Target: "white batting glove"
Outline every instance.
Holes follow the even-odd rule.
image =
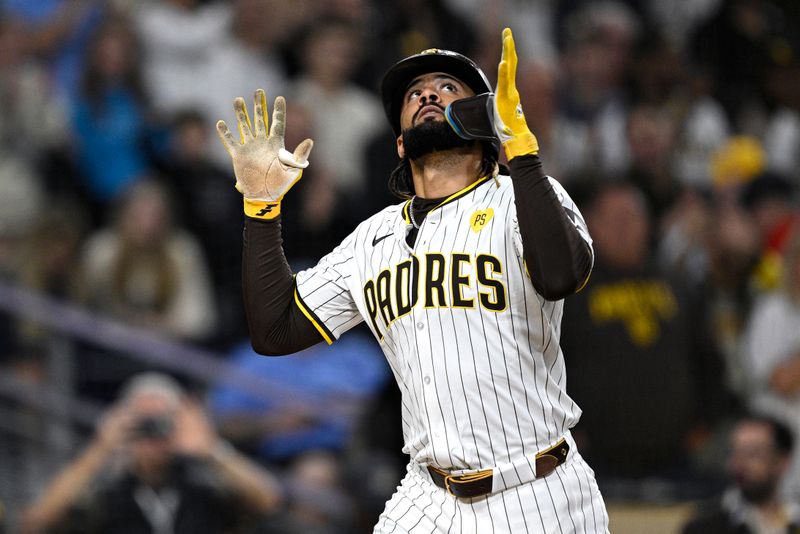
[[[236,188],[243,194],[245,214],[251,217],[266,219],[272,219],[280,215],[280,202],[287,191],[300,179],[303,169],[308,166],[308,157],[313,146],[312,139],[306,139],[297,146],[293,153],[286,150],[284,144],[286,109],[285,99],[280,95],[275,99],[271,126],[267,135],[268,127],[266,96],[262,89],[257,89],[254,96],[254,108],[255,128],[251,124],[243,98],[239,97],[234,100],[234,105],[240,138],[238,142],[222,119],[216,123],[216,128],[220,139],[231,157],[236,179]]]

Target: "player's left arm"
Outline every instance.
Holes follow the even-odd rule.
[[[511,29],[503,30],[503,51],[498,70],[498,82],[495,95],[494,124],[509,161],[523,251],[523,256],[529,275],[536,290],[548,300],[558,300],[576,292],[587,283],[593,263],[591,240],[582,217],[562,187],[545,175],[538,153],[538,141],[526,124],[515,82],[517,58]]]
[[[524,261],[529,275],[536,290],[548,300],[559,300],[580,290],[588,281],[593,263],[593,253],[583,218],[562,187],[543,174],[541,161],[536,155],[516,157],[509,162],[515,196],[519,229],[521,235]]]

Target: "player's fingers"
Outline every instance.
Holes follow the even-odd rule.
[[[267,124],[266,111],[266,95],[263,89],[258,88],[255,92],[254,97],[254,137],[265,136],[267,131],[266,124]]]
[[[244,99],[241,97],[237,97],[234,101],[234,109],[237,119],[238,129],[240,136],[240,142],[244,143],[246,139],[252,138],[252,128],[245,103]]]
[[[515,79],[517,63],[517,59],[512,31],[508,28],[503,29],[502,52],[499,75],[508,87],[513,87],[515,83]]]
[[[498,82],[497,86],[496,93],[497,98],[501,100],[506,98],[508,93],[508,63],[502,59],[498,66]]]
[[[502,49],[501,56],[501,61],[507,61],[509,52],[509,37],[511,37],[511,29],[507,27],[503,29],[501,36]]]
[[[507,97],[508,91],[508,79],[509,65],[508,54],[509,54],[507,37],[509,29],[505,28],[502,33],[502,48],[501,59],[498,65],[498,75],[497,80],[496,95],[499,100],[502,101]]]
[[[515,44],[512,32],[510,28],[505,28],[502,33],[503,43],[503,51],[502,56],[504,60],[508,62],[511,68],[511,74],[515,74],[518,59],[515,47]]]
[[[283,138],[285,134],[286,104],[284,97],[279,96],[275,99],[272,117],[272,123],[270,129],[270,137],[275,136]]]
[[[295,149],[293,153],[296,161],[304,166],[307,163],[310,153],[313,147],[313,140],[309,139],[304,139]]]
[[[226,124],[223,120],[219,120],[216,124],[216,129],[218,136],[224,147],[225,147],[229,154],[233,154],[233,151],[236,144],[236,140]]]

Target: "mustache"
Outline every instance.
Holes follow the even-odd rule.
[[[419,108],[417,112],[413,115],[412,120],[412,121],[416,121],[417,118],[422,111],[426,108],[430,106],[433,106],[437,108],[444,114],[445,108],[440,105],[439,104],[434,102],[431,102],[426,104]]]
[[[468,146],[476,142],[460,138],[446,121],[428,121],[417,124],[403,131],[403,137],[406,157],[412,161],[433,152],[450,150]]]

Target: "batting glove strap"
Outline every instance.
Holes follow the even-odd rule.
[[[539,148],[538,141],[534,135],[530,132],[526,132],[526,133],[516,136],[505,142],[503,146],[508,160],[524,155],[533,155],[538,154]]]
[[[244,212],[246,216],[253,218],[267,220],[275,219],[280,215],[281,207],[280,201],[252,200],[244,197]]]

